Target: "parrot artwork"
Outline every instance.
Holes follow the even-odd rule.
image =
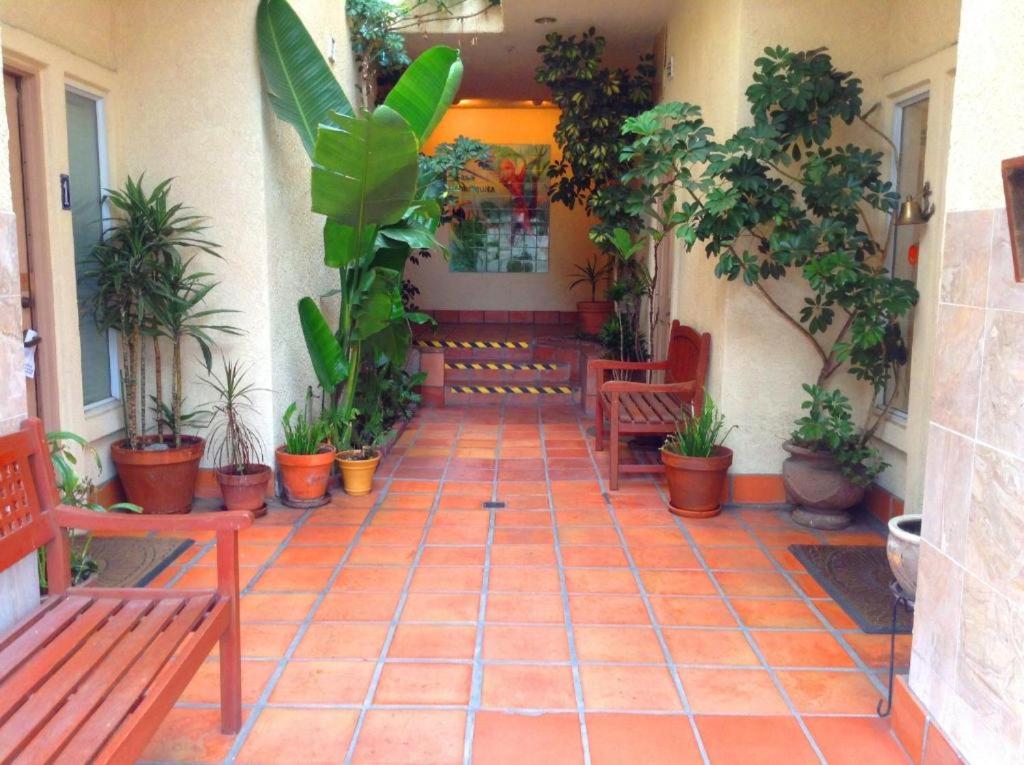
[[[526,234],[533,233],[530,218],[532,210],[536,208],[537,196],[537,184],[536,179],[528,177],[528,165],[522,157],[506,157],[500,161],[498,169],[498,178],[500,182],[508,191],[511,197],[512,207],[513,227],[512,238],[515,242],[517,231]]]

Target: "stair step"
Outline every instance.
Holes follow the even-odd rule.
[[[569,382],[571,369],[568,365],[543,362],[522,362],[475,360],[445,361],[445,382],[454,384],[475,383],[502,385],[507,384],[513,385],[522,383],[549,384]]]
[[[468,405],[497,406],[503,404],[513,406],[543,406],[555,404],[570,405],[578,403],[578,390],[566,385],[520,384],[488,385],[458,385],[445,385],[445,402],[449,405]]]
[[[443,350],[447,361],[480,361],[525,362],[533,361],[534,345],[531,340],[458,340],[441,338],[416,339],[415,343],[418,348]]]

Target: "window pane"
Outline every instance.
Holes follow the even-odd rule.
[[[66,95],[67,127],[72,209],[71,210],[80,320],[79,325],[82,365],[84,404],[88,405],[111,397],[112,391],[109,333],[96,329],[88,304],[95,293],[95,281],[82,276],[88,269],[88,257],[91,249],[100,239],[102,228],[101,180],[98,123],[98,106],[96,101],[69,91]]]

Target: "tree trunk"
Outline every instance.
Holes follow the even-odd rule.
[[[153,336],[153,343],[154,365],[155,389],[158,434],[162,442],[164,431],[163,406],[163,400],[162,363],[160,345],[158,336]]]

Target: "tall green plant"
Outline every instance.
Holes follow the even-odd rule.
[[[696,105],[667,103],[626,122],[624,130],[631,141],[621,157],[632,166],[622,179],[634,185],[631,205],[651,222],[648,231],[674,230],[689,248],[700,240],[708,256],[716,260],[715,275],[750,285],[811,345],[822,364],[813,385],[806,385],[808,417],[829,422],[829,438],[811,437],[815,422],[802,419],[793,435],[796,442],[837,452],[846,474],[865,480],[885,466],[868,443],[886,413],[895,386],[889,385],[908,358],[898,322],[918,300],[914,283],[893,277],[883,266],[899,199],[893,184],[882,177],[882,153],[853,144],[833,145],[835,123],[858,123],[879,134],[862,113],[861,84],[853,75],[836,70],[824,49],[798,52],[769,47],[755,63],[754,80],[746,92],[754,123],[717,142]],[[842,368],[869,384],[877,396],[890,396],[859,432],[849,432],[849,402],[843,394],[824,390]],[[769,285],[792,274],[803,279],[810,292],[799,311],[790,311],[772,295]]]
[[[418,150],[452,102],[463,72],[458,52],[441,46],[429,49],[413,62],[378,108],[353,114],[351,108],[335,108],[338,91],[321,82],[326,63],[286,0],[261,0],[257,18],[260,59],[276,112],[304,135],[309,123],[295,120],[295,114],[321,115],[311,147],[304,141],[312,161],[312,210],[326,216],[324,231],[324,264],[338,271],[340,306],[336,329],[332,330],[314,298],[303,298],[298,305],[300,321],[313,368],[341,428],[337,440],[339,449],[351,446],[355,390],[364,358],[376,362],[383,355],[400,367],[411,342],[410,322],[428,322],[426,315],[405,312],[402,300],[402,273],[412,248],[432,247],[440,213],[438,202],[420,194]],[[295,74],[284,83],[275,75],[288,71]]]

